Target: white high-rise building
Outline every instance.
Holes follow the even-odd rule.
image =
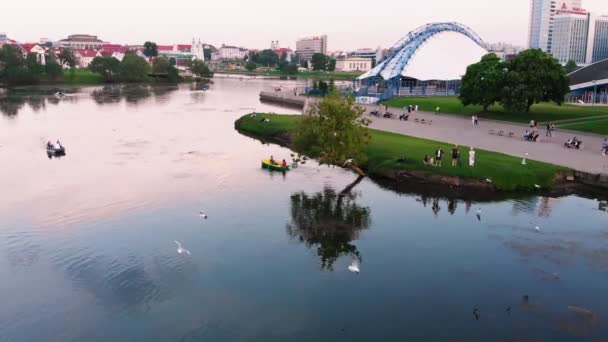
[[[588,52],[588,61],[590,59],[592,63],[598,62],[602,60],[608,59],[608,16],[600,16],[595,18],[594,23],[594,27],[591,29],[590,27],[589,40],[592,45]],[[589,58],[590,54],[592,58]]]
[[[316,53],[322,53],[327,55],[327,35],[322,35],[324,36],[319,36],[299,39],[296,43],[296,53],[299,57],[301,61],[309,61],[312,59],[312,55]]]
[[[580,9],[582,6],[582,0],[531,0],[531,10],[529,28],[528,47],[540,49],[545,52],[551,53],[553,42],[555,16],[558,10],[573,9]]]
[[[572,59],[578,64],[585,64],[587,61],[588,39],[590,19],[590,14],[581,10],[559,10],[554,18],[552,49],[551,53],[560,63],[565,64]]]

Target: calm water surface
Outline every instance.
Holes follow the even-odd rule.
[[[239,135],[234,129],[234,119],[253,110],[296,113],[292,110],[259,103],[258,93],[289,82],[217,79],[209,89],[189,85],[154,87],[141,86],[69,89],[70,95],[58,100],[48,88],[19,89],[0,104],[0,341],[491,341],[608,341],[608,213],[599,210],[599,201],[572,196],[561,198],[532,197],[484,203],[393,192],[365,179],[349,193],[341,192],[357,178],[352,173],[309,163],[285,175],[260,170],[259,161],[262,157],[288,158],[290,151]],[[67,157],[49,160],[43,146],[48,139],[60,139],[67,148]],[[347,270],[353,259],[360,260],[360,275]],[[192,255],[178,254],[174,240],[179,240]],[[209,218],[200,218],[201,209]]]

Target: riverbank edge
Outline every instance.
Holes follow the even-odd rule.
[[[404,170],[385,168],[378,170],[371,171],[364,169],[372,180],[386,188],[399,192],[423,191],[429,193],[446,196],[453,196],[462,198],[483,199],[491,200],[500,197],[514,197],[532,194],[540,194],[552,196],[563,196],[575,194],[580,196],[592,198],[608,195],[608,187],[599,187],[594,184],[596,176],[581,173],[573,170],[556,172],[550,188],[540,190],[536,189],[501,190],[492,184],[479,179],[472,179],[455,176],[429,173],[417,170]],[[243,129],[242,122],[249,114],[235,120],[235,129],[241,134],[265,143],[271,143],[294,150],[291,134],[287,132],[265,135]]]

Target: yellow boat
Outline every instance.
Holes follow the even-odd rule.
[[[264,159],[260,162],[262,163],[262,168],[267,169],[274,171],[280,171],[284,172],[285,171],[289,171],[289,166],[286,166],[284,167],[277,163],[271,163],[269,159]]]

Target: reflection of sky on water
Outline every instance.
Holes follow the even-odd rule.
[[[288,157],[289,151],[244,137],[234,131],[233,121],[250,110],[289,111],[258,103],[256,93],[270,85],[261,81],[217,80],[208,92],[200,89],[149,89],[138,102],[128,102],[115,87],[84,88],[74,93],[72,100],[38,105],[24,104],[18,115],[0,117],[0,164],[4,175],[0,180],[0,278],[0,303],[0,334],[13,340],[160,341],[276,341],[459,340],[569,340],[569,336],[590,335],[600,340],[608,335],[603,319],[608,316],[607,280],[607,213],[598,210],[598,202],[573,196],[556,199],[532,196],[484,203],[421,193],[406,194],[387,191],[366,178],[340,200],[340,194],[357,178],[347,171],[308,164],[284,175],[259,169],[259,158],[269,155]],[[49,160],[43,150],[46,139],[59,137],[69,150],[66,158]],[[362,260],[359,276],[346,271],[354,255]],[[178,254],[173,240],[181,241],[193,254],[188,258]],[[571,311],[568,306],[587,308],[597,314],[590,318]],[[480,310],[479,322],[471,314],[474,307]],[[198,216],[200,209],[210,215],[206,221]],[[480,207],[481,221],[474,216]]]

